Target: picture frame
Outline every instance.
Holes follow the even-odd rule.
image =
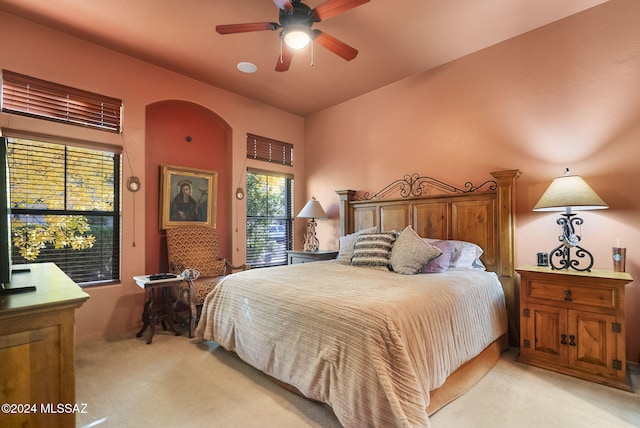
[[[164,230],[185,225],[202,225],[216,227],[217,189],[218,172],[206,170],[167,165],[162,164],[161,168],[160,215],[160,229]]]

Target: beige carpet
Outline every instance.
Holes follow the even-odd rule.
[[[87,403],[87,413],[77,416],[78,427],[173,427],[178,426],[201,427],[340,427],[338,421],[329,409],[288,392],[277,386],[260,373],[233,357],[214,343],[195,344],[185,337],[177,337],[162,331],[157,333],[150,345],[135,337],[135,332],[105,340],[93,340],[77,344],[76,365],[77,403]],[[640,427],[640,393],[629,393],[514,362],[517,348],[503,354],[497,366],[472,390],[431,417],[432,428],[564,427]],[[633,372],[634,391],[640,390],[640,373],[635,365]]]

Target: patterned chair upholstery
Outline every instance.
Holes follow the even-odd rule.
[[[186,269],[196,269],[199,273],[199,278],[186,281],[174,290],[174,296],[176,303],[181,303],[189,307],[189,337],[193,337],[197,320],[199,316],[199,312],[206,296],[224,276],[229,274],[235,269],[246,269],[246,265],[236,268],[232,266],[224,259],[220,257],[220,249],[218,237],[215,228],[199,225],[189,225],[166,230],[169,267],[173,273],[180,274]]]

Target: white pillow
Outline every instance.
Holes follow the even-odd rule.
[[[353,254],[355,244],[359,236],[364,233],[376,233],[378,229],[377,226],[368,229],[364,229],[357,232],[340,237],[339,242],[339,252],[337,257],[336,262],[341,264],[350,265]]]
[[[480,259],[480,257],[483,253],[483,249],[476,244],[469,242],[457,240],[442,240],[451,244],[454,250],[451,259],[449,266],[450,269],[477,269],[486,270],[486,268]],[[431,243],[437,241],[436,239],[426,239],[426,241]]]
[[[408,225],[400,234],[394,244],[391,252],[390,263],[393,271],[402,274],[415,274],[419,272],[421,268],[431,260],[441,255],[442,251],[426,242]]]

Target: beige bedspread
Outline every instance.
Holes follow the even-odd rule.
[[[331,261],[309,263],[245,271],[228,276],[206,298],[195,338],[215,341],[254,367],[296,388],[307,397],[329,404],[344,427],[414,427],[429,426],[426,408],[429,403],[429,391],[441,386],[449,374],[475,356],[507,330],[507,324],[503,290],[495,274],[477,270],[451,271],[440,274],[405,275],[343,265]]]

